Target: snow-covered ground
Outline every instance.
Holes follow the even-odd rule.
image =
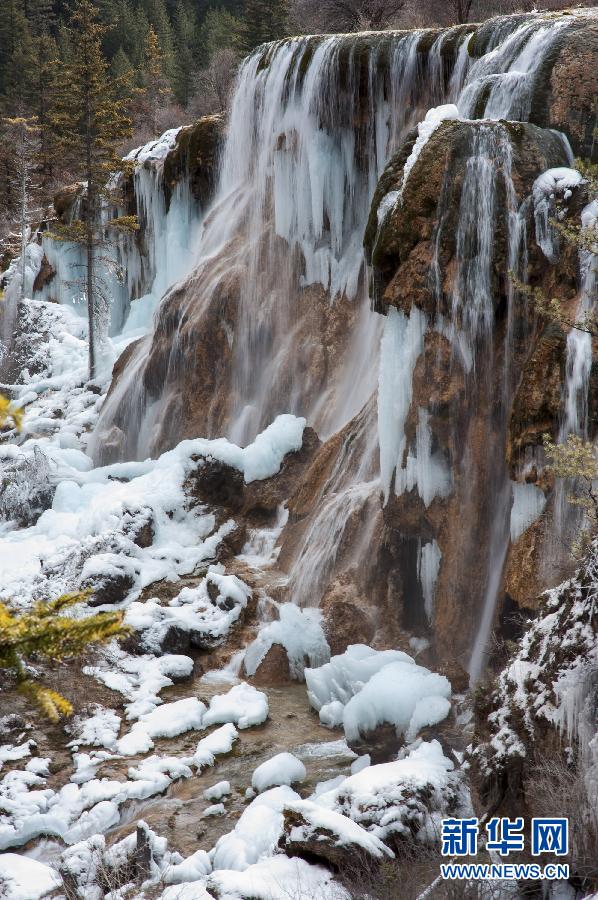
[[[384,837],[412,828],[415,814],[420,834],[432,834],[436,816],[464,795],[460,777],[437,743],[414,743],[398,761],[373,766],[368,755],[357,758],[343,740],[331,740],[323,727],[321,740],[268,756],[247,776],[245,810],[212,847],[198,846],[187,859],[142,823],[116,844],[109,837],[137,804],[213,770],[212,786],[196,788],[205,800],[204,818],[228,816],[232,787],[217,771],[250,729],[268,727],[268,694],[228,673],[206,703],[183,688],[195,668],[192,656],[162,650],[170,634],[187,634],[191,648],[205,651],[222,643],[244,615],[252,595],[251,587],[217,560],[219,545],[236,526],[190,495],[188,477],[209,458],[239,471],[246,482],[275,476],[286,454],[301,448],[305,420],[281,415],[248,447],[240,448],[224,439],[185,441],[157,459],[95,467],[85,450],[109,384],[109,366],[93,386],[87,383],[86,328],[73,309],[44,301],[24,301],[19,312],[23,368],[10,394],[25,410],[22,432],[8,434],[0,448],[0,464],[4,484],[0,538],[0,596],[24,607],[37,598],[87,587],[93,608],[125,608],[126,622],[139,639],[135,653],[111,643],[83,667],[90,695],[70,724],[65,746],[71,757],[71,768],[56,780],[50,762],[25,733],[0,747],[0,850],[0,893],[9,900],[28,900],[53,894],[66,878],[86,900],[100,898],[108,870],[116,877],[134,857],[141,832],[149,846],[145,884],[163,899],[229,897],[348,897],[327,869],[293,856],[292,841],[326,832],[341,846],[359,848],[377,858],[393,855]],[[327,726],[343,725],[349,739],[389,721],[411,741],[422,726],[442,719],[449,713],[450,684],[397,650],[383,653],[359,646],[332,660],[317,610],[300,610],[291,604],[273,604],[279,618],[264,625],[244,651],[244,674],[252,675],[275,643],[285,648],[292,676],[307,679],[307,696]],[[306,767],[337,759],[345,773],[308,787]],[[93,701],[93,683],[114,693],[113,707]],[[271,552],[259,558],[249,545],[240,558],[254,567],[272,558]],[[285,815],[300,816],[301,829],[285,833]],[[420,804],[403,804],[405,791],[422,798]],[[58,849],[46,856],[43,842],[51,838]],[[182,680],[174,699],[160,696]],[[387,684],[387,695],[375,688],[377,676]],[[173,584],[165,596],[152,585]],[[218,679],[218,671],[209,673],[206,684]],[[83,604],[77,614],[88,615],[89,604]],[[391,702],[396,689],[404,700]]]

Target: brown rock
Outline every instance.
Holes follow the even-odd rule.
[[[598,57],[598,19],[588,17],[565,30],[559,43],[558,54],[550,72],[550,79],[547,92],[540,92],[535,102],[540,111],[547,110],[549,126],[565,132],[577,157],[593,157],[596,162],[597,146],[593,133],[596,126],[596,97],[598,93],[598,67],[595,62]]]
[[[45,254],[44,253],[41,263],[40,268],[35,278],[33,285],[33,291],[34,293],[42,290],[44,286],[50,282],[54,277],[56,273],[52,266],[50,264]]]
[[[340,577],[333,583],[324,596],[320,604],[323,614],[323,628],[332,655],[342,654],[350,644],[371,644],[376,630],[372,613],[359,605],[359,601],[343,598],[343,594],[347,596],[355,593],[355,586],[349,582],[349,577],[345,575]]]
[[[371,871],[380,865],[381,858],[368,853],[360,846],[351,844],[345,837],[323,827],[315,827],[300,811],[286,808],[283,812],[284,822],[284,833],[278,845],[290,856],[299,856],[312,860],[321,860],[337,871],[343,871],[350,864],[355,865],[355,856],[357,853],[364,870]]]
[[[290,681],[290,671],[288,658],[285,648],[278,644],[273,644],[270,648],[254,674],[250,679],[256,686],[268,686],[284,684]]]
[[[76,183],[64,187],[53,197],[54,208],[58,218],[65,222],[68,221],[73,208],[77,200],[85,190],[84,185]]]

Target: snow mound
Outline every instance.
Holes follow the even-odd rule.
[[[321,666],[330,659],[330,650],[321,625],[322,613],[317,609],[301,609],[293,603],[286,603],[278,606],[279,618],[263,627],[254,641],[246,650],[244,660],[245,673],[249,676],[254,675],[270,649],[275,644],[283,645],[288,657],[291,678],[302,680],[306,662],[311,667]]]
[[[200,740],[197,746],[193,759],[193,764],[200,770],[205,767],[210,767],[214,765],[216,756],[228,753],[232,750],[233,745],[239,734],[233,724],[226,723],[206,737]]]
[[[450,711],[451,686],[446,678],[416,664],[412,658],[400,651],[376,651],[364,645],[351,645],[344,654],[333,657],[329,663],[317,669],[305,669],[305,675],[310,703],[319,713],[321,722],[330,727],[343,726],[348,740],[356,740],[383,724],[394,725],[398,734],[403,734],[407,742],[412,741],[423,726],[436,724],[444,719]]]
[[[86,718],[77,715],[69,728],[74,737],[69,745],[86,745],[99,746],[111,750],[115,749],[120,728],[121,720],[115,710],[104,708],[96,704],[92,715]]]
[[[250,897],[254,900],[314,900],[319,897],[328,900],[350,900],[348,892],[334,881],[332,873],[324,867],[312,865],[299,858],[290,859],[281,854],[254,864],[242,871],[217,871],[208,877],[207,888],[215,891],[215,895],[227,900]],[[202,900],[212,895],[189,893],[188,897],[182,895],[179,900]],[[176,895],[167,896],[163,894],[160,900],[175,900]]]
[[[130,732],[122,737],[117,743],[117,749],[119,753],[126,756],[145,752],[153,747],[153,740],[162,737],[174,737],[192,729],[198,729],[202,727],[202,720],[207,707],[195,697],[191,697],[165,704],[141,716],[133,726]]]
[[[191,882],[198,881],[211,872],[211,862],[208,854],[204,849],[199,849],[189,857],[180,862],[169,867],[164,871],[162,877],[165,883],[174,885],[186,882]]]
[[[269,759],[256,768],[252,776],[252,786],[259,794],[269,788],[282,785],[290,785],[302,781],[306,778],[306,770],[304,764],[293,754],[286,752],[282,752]]]
[[[219,839],[210,854],[213,870],[226,869],[242,871],[264,857],[274,855],[283,832],[283,809],[289,803],[300,799],[298,794],[286,785],[270,789],[253,800],[238,820],[233,830]]]
[[[58,873],[50,866],[32,858],[12,853],[7,853],[0,856],[0,896],[6,900],[37,900],[61,886],[61,879]]]
[[[211,699],[210,706],[203,719],[204,728],[213,724],[234,723],[238,728],[243,729],[264,723],[268,716],[269,708],[266,694],[243,682],[236,685],[225,694],[216,695]]]
[[[370,766],[348,777],[338,786],[316,798],[315,803],[349,818],[383,841],[395,835],[409,838],[418,833],[421,840],[433,834],[433,824],[435,820],[455,809],[461,798],[461,786],[452,762],[445,757],[438,741],[420,743],[403,758],[396,761]]]
[[[216,801],[220,800],[231,792],[230,781],[223,780],[204,790],[203,793],[204,798],[210,801]]]

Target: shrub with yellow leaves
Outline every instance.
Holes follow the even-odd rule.
[[[55,722],[62,717],[70,716],[73,711],[71,703],[59,693],[36,680],[26,666],[33,660],[47,660],[60,661],[80,655],[91,645],[124,636],[127,632],[122,623],[124,615],[119,612],[98,614],[77,618],[65,615],[65,611],[86,600],[87,593],[73,593],[63,595],[54,600],[37,602],[31,609],[22,612],[0,601],[0,669],[6,670],[15,676],[18,690],[38,706],[47,718]]]
[[[12,423],[14,428],[18,430],[21,428],[23,415],[23,410],[17,407],[7,398],[3,395],[0,394],[0,428],[4,427],[5,424]]]

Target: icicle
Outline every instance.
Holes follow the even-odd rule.
[[[384,503],[388,501],[393,472],[401,469],[405,445],[404,425],[411,404],[413,372],[418,358],[423,350],[423,340],[426,329],[426,319],[424,313],[415,306],[408,317],[391,306],[388,312],[381,344],[379,374],[378,403],[378,426],[381,480],[384,493]]]
[[[510,517],[510,537],[512,542],[516,541],[526,529],[540,517],[546,505],[546,497],[541,489],[532,484],[512,482],[513,500]]]
[[[435,539],[431,542],[424,544],[421,550],[418,568],[418,575],[424,598],[425,611],[428,622],[432,622],[434,607],[434,600],[435,586],[439,571],[442,554]]]

